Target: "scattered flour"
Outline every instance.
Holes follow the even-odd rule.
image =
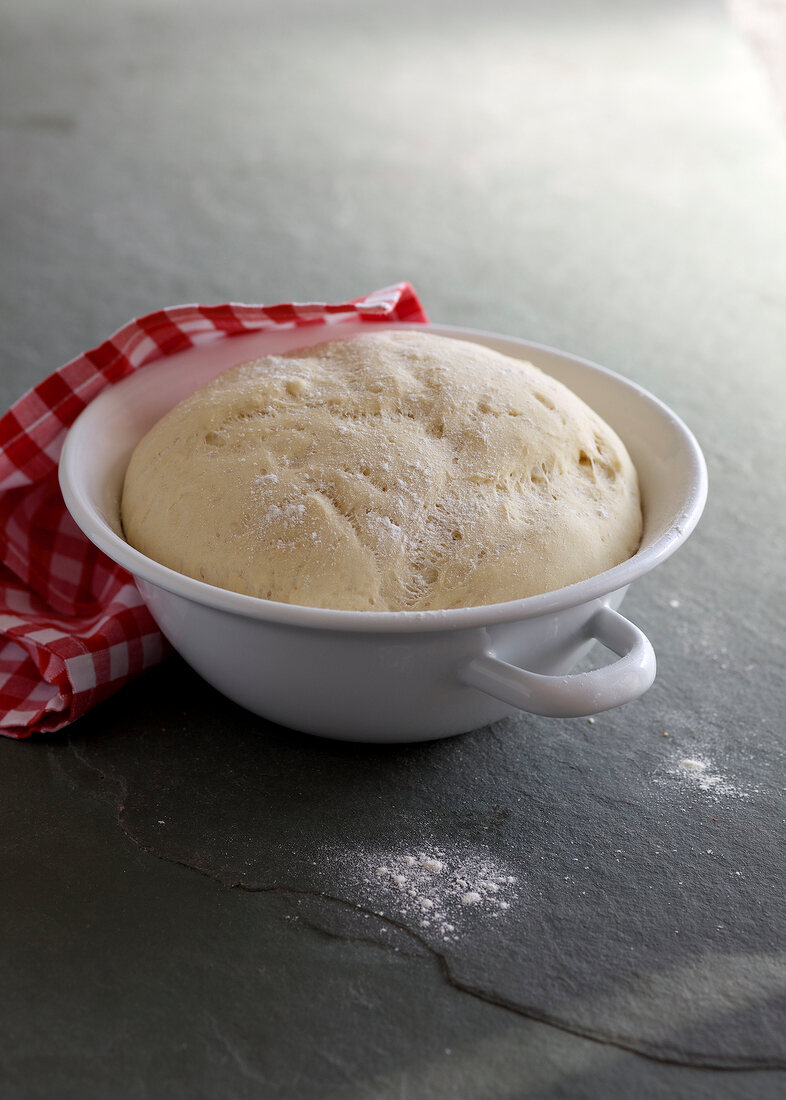
[[[361,860],[364,889],[375,908],[384,900],[401,918],[416,922],[421,927],[436,932],[446,941],[457,940],[462,932],[462,924],[472,912],[473,920],[494,918],[505,912],[518,897],[516,890],[517,880],[488,856],[472,853],[449,853],[443,850],[428,849],[410,853],[373,853]]]
[[[671,781],[677,780],[689,788],[709,795],[714,802],[721,797],[747,799],[750,795],[750,790],[733,782],[728,776],[724,774],[704,755],[677,755],[672,758],[666,773]]]

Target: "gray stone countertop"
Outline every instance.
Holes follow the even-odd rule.
[[[341,300],[408,278],[433,320],[517,335],[595,359],[655,392],[690,424],[708,457],[711,496],[699,528],[676,556],[630,589],[624,610],[651,638],[660,662],[656,684],[641,700],[588,721],[513,717],[459,738],[416,746],[365,746],[318,740],[263,722],[220,697],[175,657],[60,734],[0,744],[2,1100],[37,1098],[479,1098],[780,1097],[786,1093],[784,594],[784,409],[786,405],[786,159],[781,118],[757,59],[719,4],[700,0],[361,4],[351,0],[209,3],[205,0],[0,0],[1,406],[136,315],[179,302]],[[445,884],[452,875],[483,893],[482,904],[463,907]],[[424,922],[423,896],[441,918]]]

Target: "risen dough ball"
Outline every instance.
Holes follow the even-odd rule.
[[[569,390],[533,366],[471,343],[410,330],[364,335],[239,365],[192,395],[159,421],[137,446],[126,474],[121,516],[128,541],[146,555],[175,570],[217,586],[272,600],[320,607],[362,610],[420,610],[481,605],[541,593],[584,579],[625,560],[637,550],[642,528],[636,472],[622,443],[610,427]]]

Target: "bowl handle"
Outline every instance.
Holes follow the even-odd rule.
[[[656,659],[650,642],[640,629],[608,606],[602,606],[587,623],[587,636],[596,639],[619,656],[620,660],[594,670],[564,676],[536,674],[517,667],[488,653],[472,659],[461,671],[462,682],[529,713],[555,717],[580,717],[604,711],[636,699],[650,687],[655,677]]]

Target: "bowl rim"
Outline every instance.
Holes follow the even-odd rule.
[[[690,484],[680,507],[665,531],[622,563],[586,579],[552,591],[498,603],[457,608],[416,611],[363,611],[325,608],[275,601],[227,590],[174,571],[139,552],[112,530],[82,486],[74,453],[79,426],[95,402],[85,408],[66,434],[59,462],[59,481],[66,507],[79,528],[91,542],[138,581],[142,581],[196,604],[251,619],[296,627],[344,632],[405,634],[485,627],[544,616],[597,600],[623,589],[671,556],[695,529],[706,503],[708,482],[706,462],[697,440],[682,419],[661,400],[632,380],[592,361],[545,344],[485,330],[432,323],[381,323],[373,329],[427,329],[446,335],[483,341],[504,341],[525,351],[531,349],[567,360],[612,379],[656,409],[678,434],[684,447]],[[327,338],[338,339],[356,331],[358,326],[325,326]],[[110,387],[114,391],[136,378],[136,373]],[[167,361],[166,356],[145,365],[143,372]],[[311,336],[319,326],[310,326],[306,331]],[[103,399],[106,389],[94,401]]]

